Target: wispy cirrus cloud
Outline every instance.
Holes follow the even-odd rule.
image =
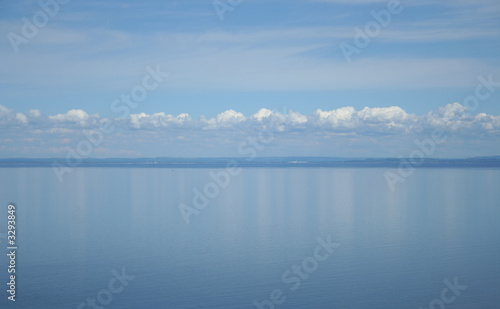
[[[307,128],[310,110],[322,108],[325,112],[331,99],[357,108],[355,120],[362,107],[398,106],[405,110],[425,112],[431,107],[436,110],[442,104],[459,100],[477,84],[477,77],[486,74],[500,75],[498,55],[500,33],[498,1],[489,0],[469,1],[403,1],[404,11],[391,17],[391,21],[349,65],[339,46],[343,42],[352,42],[356,33],[354,27],[363,27],[373,19],[371,12],[386,9],[388,1],[345,0],[250,1],[244,2],[222,24],[210,2],[194,0],[161,2],[146,0],[139,3],[91,2],[74,2],[61,8],[58,14],[15,54],[6,36],[1,36],[0,55],[3,61],[0,73],[0,102],[7,106],[15,106],[27,116],[18,115],[17,122],[31,124],[32,120],[27,114],[30,109],[41,109],[42,104],[50,104],[51,118],[80,108],[90,115],[98,113],[104,117],[112,117],[109,106],[112,101],[141,81],[145,66],[158,64],[170,74],[169,80],[158,87],[135,112],[134,127],[159,125],[176,121],[186,126],[190,123],[203,123],[199,116],[206,115],[206,127],[220,128],[227,124],[214,116],[226,110],[243,111],[246,120],[237,123],[250,124],[253,98],[262,106],[278,108],[283,101],[302,113],[296,117],[296,122]],[[21,31],[23,17],[30,18],[40,7],[36,1],[26,1],[18,4],[9,3],[0,19],[0,29],[4,33]],[[496,105],[484,104],[485,111],[496,113]],[[178,106],[170,117],[165,111],[172,105]],[[353,127],[344,119],[337,119],[338,123]],[[189,114],[191,121],[178,116],[184,113]],[[241,108],[240,101],[247,101],[245,109]],[[371,100],[365,100],[368,95],[379,96]],[[317,100],[308,100],[312,93]]]
[[[456,48],[447,58],[429,55],[388,57],[368,54],[352,65],[346,64],[338,46],[341,42],[355,37],[354,25],[309,26],[263,29],[256,27],[234,30],[226,29],[199,31],[165,31],[159,30],[145,34],[123,29],[114,30],[97,27],[63,27],[59,25],[48,25],[26,47],[26,53],[17,55],[7,48],[0,49],[5,69],[10,75],[0,75],[0,81],[12,88],[29,83],[40,89],[62,85],[70,85],[71,92],[85,84],[87,89],[101,91],[104,85],[109,89],[119,89],[127,80],[133,82],[134,75],[146,64],[144,59],[155,59],[177,75],[169,86],[173,89],[192,88],[270,90],[295,90],[298,86],[305,90],[384,87],[463,87],[464,83],[458,76],[476,76],[491,68],[490,72],[496,72],[500,69],[488,62],[462,55]],[[435,18],[427,20],[394,21],[395,25],[383,31],[376,39],[378,44],[456,42],[484,40],[497,40],[500,36],[500,27],[484,27],[464,22],[464,18]],[[16,30],[20,26],[14,21],[0,21],[0,28],[7,32]],[[381,74],[386,78],[374,80],[368,77]],[[440,67],[440,76],[435,79],[436,65]],[[411,78],[416,82],[405,84],[401,83]],[[317,50],[329,50],[328,54],[323,51],[318,58]],[[390,54],[396,50],[391,46]]]

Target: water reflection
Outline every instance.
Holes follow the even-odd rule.
[[[464,303],[453,304],[457,308],[486,303],[484,299],[498,304],[500,300],[495,289],[500,283],[498,277],[500,254],[499,228],[500,171],[465,169],[419,169],[393,193],[384,181],[384,169],[323,169],[303,168],[245,169],[231,180],[187,226],[179,210],[179,203],[193,204],[193,187],[201,191],[212,179],[209,173],[222,170],[196,169],[76,169],[60,184],[50,169],[0,169],[0,203],[16,202],[19,210],[20,248],[23,259],[26,297],[18,303],[20,308],[30,308],[41,303],[56,307],[75,307],[80,300],[96,293],[95,286],[101,277],[106,283],[111,269],[125,266],[138,275],[133,286],[115,306],[126,308],[158,307],[194,308],[201,304],[208,308],[250,308],[254,299],[266,297],[273,288],[289,289],[280,278],[282,272],[311,254],[317,237],[329,235],[341,245],[336,256],[323,265],[286,303],[287,308],[330,308],[333,303],[347,308],[376,307],[423,307],[433,299],[444,279],[457,276],[477,288],[468,290],[463,297]],[[71,287],[62,279],[46,287],[41,281],[65,275],[73,279]],[[56,300],[49,298],[51,289],[64,289],[66,294]],[[0,222],[0,229],[5,229],[5,222]]]

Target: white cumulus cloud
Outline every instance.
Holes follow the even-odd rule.
[[[49,120],[56,123],[71,123],[76,124],[80,126],[85,127],[96,123],[97,115],[90,115],[86,112],[80,109],[73,109],[64,114],[58,114],[54,116],[48,116]]]
[[[216,120],[217,127],[224,127],[222,128],[233,126],[243,122],[246,121],[246,117],[242,114],[231,109],[217,115]]]

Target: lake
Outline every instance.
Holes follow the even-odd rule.
[[[250,308],[361,308],[499,308],[500,301],[500,169],[485,169],[420,168],[392,191],[384,180],[384,168],[245,168],[231,176],[225,169],[97,168],[76,168],[60,183],[51,168],[1,168],[0,174],[0,247],[7,254],[7,204],[16,203],[16,303],[7,300],[8,258],[4,253],[0,259],[0,277],[4,287],[0,301],[0,308]]]

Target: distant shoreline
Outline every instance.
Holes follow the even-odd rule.
[[[500,167],[500,156],[483,157],[460,159],[446,159],[426,158],[422,160],[414,161],[396,158],[362,158],[312,157],[280,157],[234,158],[136,158],[119,159],[115,158],[99,159],[86,159],[79,161],[69,161],[60,158],[48,159],[24,158],[14,158],[0,159],[0,168],[51,167],[61,165],[84,168],[89,167],[138,168],[225,168],[228,163],[236,164],[240,167],[281,167],[285,168],[302,167],[347,168],[366,168],[371,167],[396,168],[404,164],[409,164],[418,168],[485,168]]]

